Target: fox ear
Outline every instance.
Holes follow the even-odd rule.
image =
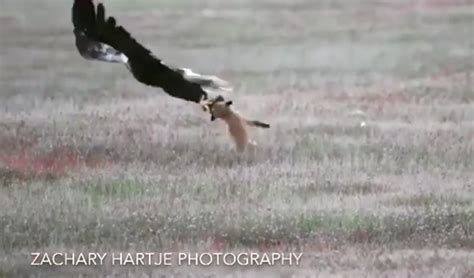
[[[229,106],[233,104],[233,102],[232,101],[228,101],[225,103],[227,107],[228,106]]]

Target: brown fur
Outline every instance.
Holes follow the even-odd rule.
[[[227,124],[229,133],[234,141],[236,145],[237,151],[244,151],[248,147],[255,147],[256,143],[250,139],[248,131],[246,126],[254,126],[264,128],[269,128],[270,125],[263,123],[259,121],[249,120],[245,119],[239,112],[235,110],[231,107],[232,103],[231,101],[225,102],[223,98],[217,98],[217,99],[200,103],[202,104],[203,109],[211,114],[211,120],[220,119],[224,121]]]

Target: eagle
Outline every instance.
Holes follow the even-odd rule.
[[[158,58],[148,49],[134,39],[128,31],[117,23],[115,17],[106,17],[105,6],[101,3],[95,6],[93,0],[74,0],[72,11],[72,22],[74,27],[75,43],[77,49],[82,57],[89,60],[95,60],[112,63],[120,63],[125,65],[137,81],[149,86],[158,87],[171,96],[196,103],[209,99],[209,93],[219,93],[233,90],[228,82],[215,76],[198,74],[187,68],[179,68],[168,65]]]

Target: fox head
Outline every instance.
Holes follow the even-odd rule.
[[[230,112],[231,114],[231,108],[229,107],[233,104],[232,101],[225,101],[225,99],[221,96],[219,96],[215,98],[216,99],[206,101],[201,103],[202,107],[202,108],[205,112],[209,112],[211,115],[211,121],[213,121],[217,118],[219,118],[226,117]]]

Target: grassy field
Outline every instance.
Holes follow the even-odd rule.
[[[239,250],[303,250],[303,266],[288,268],[159,268],[142,270],[150,276],[171,275],[178,277],[314,277],[380,277],[387,276],[472,277],[474,270],[474,7],[473,1],[423,0],[367,1],[260,0],[105,1],[110,13],[138,39],[169,64],[189,67],[200,73],[216,74],[232,82],[236,90],[230,97],[238,110],[272,125],[270,130],[251,130],[259,146],[256,151],[237,155],[222,123],[210,121],[197,105],[169,97],[161,91],[136,82],[123,66],[84,61],[76,52],[70,19],[71,1],[0,0],[0,277],[58,277],[111,274],[141,277],[138,269],[29,268],[29,252],[64,250],[74,251]]]

